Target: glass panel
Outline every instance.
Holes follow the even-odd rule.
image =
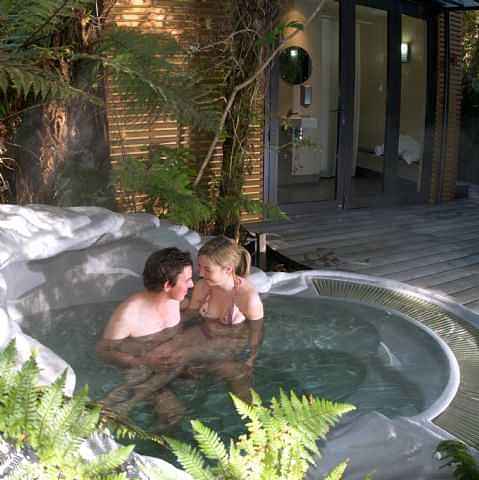
[[[402,64],[401,83],[401,105],[398,176],[401,183],[401,191],[420,191],[424,145],[425,129],[427,75],[427,26],[424,20],[402,14],[402,29],[401,60]]]
[[[387,12],[382,10],[358,5],[356,9],[356,49],[355,110],[353,164],[352,194],[355,198],[378,194],[384,192],[384,153],[386,114],[387,75]]]
[[[339,89],[339,11],[337,2],[331,1],[305,30],[297,33],[286,46],[287,48],[281,56],[279,79],[277,119],[280,125],[278,152],[278,202],[282,204],[330,200],[335,199],[336,185],[337,113]],[[296,0],[290,2],[282,17],[284,22],[297,21],[302,22],[309,17],[317,5],[309,0]]]

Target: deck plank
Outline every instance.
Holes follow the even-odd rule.
[[[401,207],[336,211],[320,211],[313,215],[292,216],[287,221],[265,222],[247,225],[250,232],[267,232],[269,246],[283,255],[311,268],[340,270],[382,277],[409,283],[414,286],[433,290],[451,296],[461,303],[479,313],[479,198],[459,200],[437,205],[417,205]]]
[[[420,277],[409,282],[411,285],[416,286],[423,288],[433,288],[447,282],[457,280],[462,278],[466,278],[469,276],[479,272],[479,263],[473,264],[463,268],[453,268],[439,274],[434,274],[426,276]]]
[[[448,282],[444,282],[436,285],[435,288],[440,290],[448,295],[459,294],[464,291],[479,286],[479,273],[473,273],[473,274],[466,276]]]

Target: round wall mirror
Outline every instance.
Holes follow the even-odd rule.
[[[292,46],[285,49],[280,53],[279,60],[280,75],[283,80],[291,84],[301,84],[309,78],[311,74],[311,59],[307,51],[300,47],[296,46]]]

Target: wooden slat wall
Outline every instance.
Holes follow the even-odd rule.
[[[449,60],[450,78],[449,91],[448,126],[446,137],[443,165],[444,165],[441,200],[446,201],[455,198],[458,163],[458,147],[460,127],[462,92],[462,62],[463,40],[463,14],[459,12],[450,12],[450,56]],[[435,203],[438,194],[437,190],[438,186],[441,147],[443,140],[443,106],[445,91],[445,41],[444,14],[439,17],[438,40],[438,70],[437,77],[438,83],[436,107],[436,120],[431,187],[431,202]]]
[[[211,38],[212,32],[219,37],[226,34],[225,29],[228,23],[225,19],[221,0],[119,0],[110,13],[110,19],[118,25],[137,28],[146,32],[171,33],[181,44],[206,43]],[[200,161],[207,152],[212,136],[192,131],[189,127],[180,126],[173,118],[162,115],[153,121],[147,115],[132,114],[127,100],[110,81],[107,85],[107,110],[110,139],[111,161],[113,168],[120,158],[127,155],[140,158],[147,158],[150,145],[159,144],[172,147],[183,146],[191,148]],[[253,128],[249,141],[249,160],[251,167],[246,179],[244,192],[251,199],[263,200],[263,143],[264,127],[262,122]],[[222,162],[222,147],[220,143],[216,148],[208,169],[205,181],[214,186],[214,178],[220,174]],[[141,211],[143,207],[141,199],[135,205],[131,204],[122,191],[117,191],[117,199],[119,208],[126,211]],[[258,220],[258,216],[244,215],[244,221]],[[258,113],[263,113],[263,96],[258,103]]]
[[[211,137],[196,134],[188,128],[179,126],[175,120],[162,115],[152,122],[149,117],[130,113],[127,102],[110,82],[107,86],[107,106],[112,166],[123,156],[147,157],[150,144],[191,147],[200,159],[206,153]],[[181,42],[204,41],[211,29],[222,30],[226,23],[216,0],[119,0],[111,13],[111,19],[119,25],[138,28],[144,31],[169,32]],[[446,201],[454,198],[457,176],[458,148],[461,108],[463,17],[461,12],[450,13],[451,56],[450,60],[449,115],[441,200]],[[260,119],[253,129],[249,142],[249,154],[250,170],[246,178],[244,192],[249,198],[263,200],[263,143],[264,139],[263,98],[259,98],[257,107]],[[444,85],[444,15],[440,15],[438,34],[438,83],[436,109],[436,119],[431,186],[431,202],[436,202],[437,194],[442,137]],[[214,185],[214,178],[221,173],[222,149],[220,144],[216,149],[207,174],[207,181]],[[124,210],[142,210],[142,201],[133,206],[129,203],[120,190],[117,197],[120,208]],[[256,216],[244,214],[242,218],[246,221],[259,220]]]

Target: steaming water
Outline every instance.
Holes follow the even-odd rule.
[[[444,353],[433,337],[416,325],[398,314],[363,304],[330,299],[307,299],[295,297],[269,296],[265,301],[265,338],[254,372],[253,387],[264,399],[268,399],[282,388],[354,404],[360,412],[378,411],[390,417],[415,415],[429,407],[443,391],[449,378],[448,364]],[[27,317],[22,326],[27,332],[52,349],[72,365],[77,375],[77,388],[89,384],[91,398],[100,398],[122,379],[116,369],[104,365],[95,358],[94,345],[104,326],[117,304],[101,303],[84,305]],[[177,380],[170,386],[187,407],[188,413],[175,433],[178,437],[189,438],[189,419],[198,418],[225,435],[239,433],[241,423],[235,414],[224,384],[213,378],[205,377],[198,381]],[[155,423],[155,416],[148,404],[140,404],[132,413],[133,419],[148,431]]]

